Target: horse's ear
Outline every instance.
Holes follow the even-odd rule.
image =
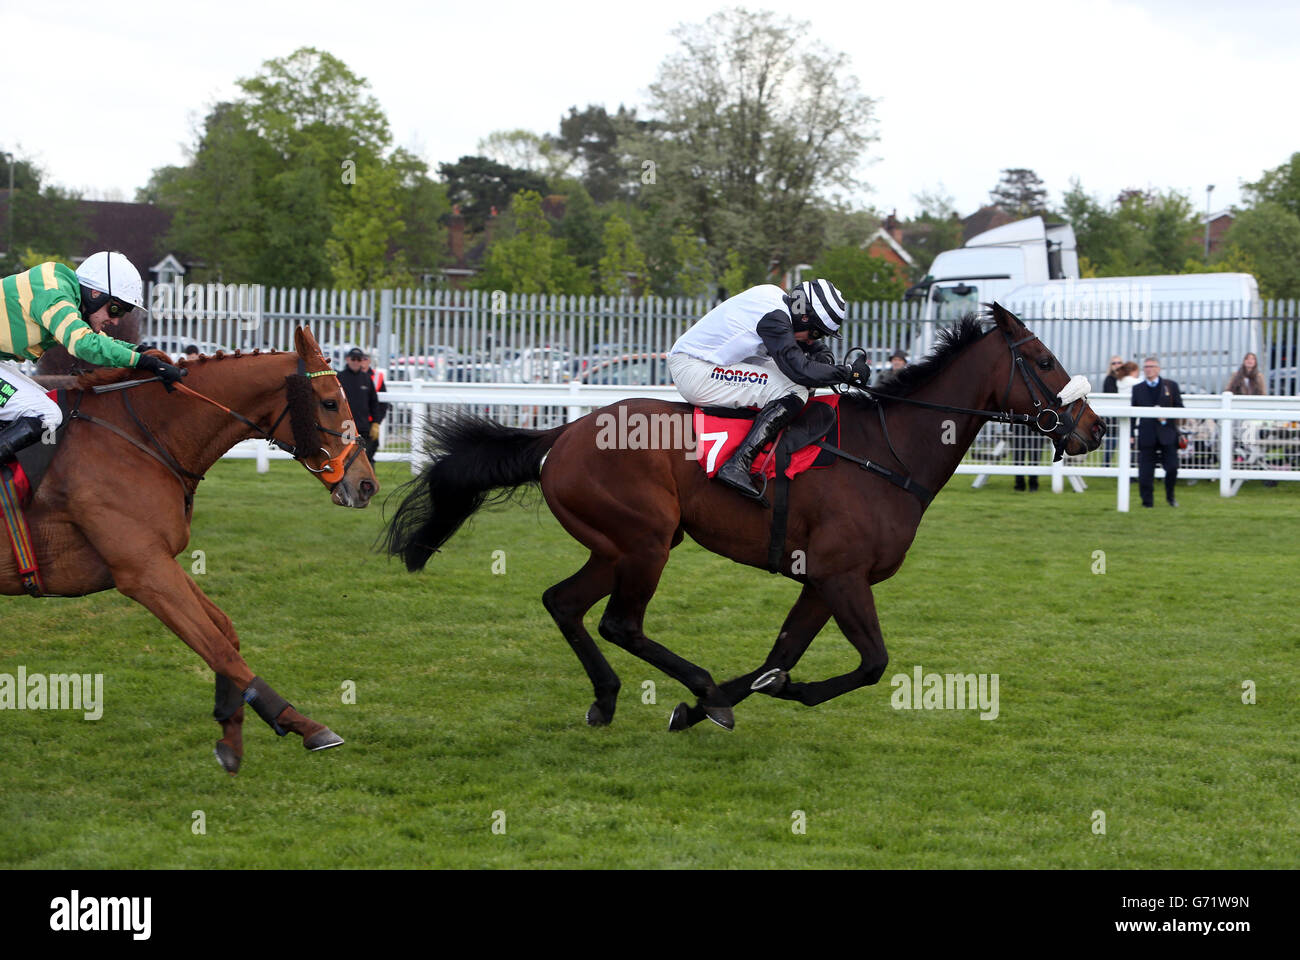
[[[1009,311],[996,302],[991,304],[992,315],[994,320],[999,327],[1009,331],[1015,328],[1023,326],[1020,320]]]
[[[321,355],[319,346],[313,335],[307,327],[301,326],[295,330],[295,348],[304,361],[313,359]]]

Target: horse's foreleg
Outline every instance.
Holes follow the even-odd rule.
[[[721,684],[720,688],[733,707],[755,691],[754,683],[761,680],[759,691],[776,696],[786,681],[786,675],[796,664],[831,616],[831,612],[814,587],[806,583],[787,617],[772,649],[760,668]],[[688,728],[706,718],[705,709],[698,703],[686,710],[682,724]]]
[[[592,682],[595,698],[586,715],[587,724],[594,726],[608,725],[613,719],[621,682],[586,629],[582,618],[593,605],[612,591],[614,583],[613,566],[593,554],[582,569],[567,579],[549,588],[543,595],[543,603],[582,664]]]
[[[769,692],[778,698],[794,700],[809,706],[816,705],[855,689],[878,682],[889,662],[881,632],[868,576],[861,572],[848,572],[818,583],[817,588],[842,631],[861,656],[860,666],[850,672],[821,681],[804,683],[786,681],[778,688]]]
[[[242,726],[244,717],[244,703],[241,691],[226,677],[218,673],[215,680],[215,703],[213,717],[222,727],[222,736],[216,745],[214,752],[219,762],[226,771],[233,775],[238,772],[243,756]],[[237,653],[240,648],[239,638],[228,615],[200,590],[191,578],[192,593],[212,623]]]
[[[637,554],[627,554],[615,564],[615,588],[598,627],[602,637],[654,666],[685,686],[700,699],[704,713],[711,720],[727,729],[734,728],[734,717],[730,704],[707,671],[647,637],[643,629],[645,610],[657,586],[660,575],[667,561],[669,548],[666,544],[661,551],[644,551]],[[670,729],[682,729],[670,722]],[[679,712],[674,711],[674,722]]]
[[[114,579],[120,592],[142,604],[197,653],[214,672],[224,677],[242,693],[242,698],[280,735],[293,731],[303,737],[305,747],[315,751],[344,742],[325,726],[300,714],[262,680],[254,675],[242,657],[213,622],[199,596],[203,593],[194,582],[170,557],[139,566],[113,566]]]

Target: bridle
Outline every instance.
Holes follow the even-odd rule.
[[[1085,378],[1073,377],[1060,394],[1050,390],[1019,350],[1025,344],[1039,339],[1034,333],[1015,341],[1005,329],[998,327],[1007,343],[1012,358],[1007,385],[998,411],[979,410],[929,402],[884,392],[868,386],[859,388],[878,403],[877,407],[886,439],[895,458],[902,462],[889,439],[882,406],[879,401],[885,400],[944,411],[981,417],[993,422],[1031,425],[1052,439],[1055,449],[1054,462],[1062,459],[1067,442],[1074,433],[1085,404],[1088,384]],[[1008,409],[1017,369],[1021,374],[1035,409],[1034,414],[1018,413]],[[866,351],[857,346],[848,353],[861,352],[865,358]],[[1052,417],[1049,423],[1043,423],[1046,416]]]
[[[333,489],[343,478],[362,450],[355,436],[329,429],[316,421],[313,428],[323,434],[336,437],[348,442],[342,451],[332,458],[325,447],[317,448],[324,458],[320,467],[314,467],[307,460],[316,453],[300,451],[296,445],[280,440],[273,435],[293,408],[292,400],[288,400],[284,409],[267,430],[244,415],[176,381],[172,386],[187,395],[220,409],[247,426],[267,442],[290,455],[312,473],[317,475]],[[167,467],[184,487],[187,510],[192,503],[193,496],[185,480],[201,481],[203,477],[183,468],[143,422],[134,409],[126,392],[122,392],[123,404],[131,418],[152,445],[152,449],[129,435],[113,424],[79,411],[80,400],[70,414],[71,418],[84,420],[107,429],[131,443]],[[119,391],[159,381],[159,376],[94,387],[91,392],[99,393]],[[336,372],[330,369],[307,372],[304,359],[299,355],[297,375],[310,379],[323,376],[337,376]]]
[[[268,429],[264,429],[250,419],[226,406],[177,382],[175,388],[224,411],[256,432],[270,444],[287,453],[312,473],[320,476],[327,483],[334,485],[341,481],[347,470],[358,457],[362,449],[354,436],[327,428],[318,422],[314,422],[314,428],[322,434],[336,437],[346,442],[344,449],[334,457],[330,457],[329,452],[324,446],[317,449],[324,457],[322,466],[316,469],[308,461],[308,456],[314,456],[316,452],[309,453],[299,450],[296,445],[278,439],[273,436],[292,408],[292,402],[287,402],[284,409]],[[329,369],[307,373],[304,359],[299,355],[297,375],[311,379],[324,376],[338,377],[336,371]]]

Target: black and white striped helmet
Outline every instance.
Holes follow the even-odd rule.
[[[838,336],[840,326],[846,318],[846,303],[842,294],[829,280],[817,279],[799,284],[795,291],[792,307],[804,306],[805,318],[829,336]]]

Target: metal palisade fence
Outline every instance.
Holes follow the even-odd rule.
[[[201,285],[188,285],[165,297],[153,286],[141,339],[174,354],[193,344],[206,353],[221,349],[292,349],[295,327],[309,325],[329,360],[341,366],[343,352],[356,345],[371,353],[389,380],[522,383],[607,382],[643,377],[649,384],[666,383],[666,367],[650,361],[664,357],[678,336],[717,303],[710,298],[590,297],[437,289],[350,291],[248,287],[243,296],[191,295]],[[1296,394],[1300,343],[1300,301],[1273,301],[1158,304],[1139,315],[1062,316],[1048,303],[1007,303],[1053,350],[1068,370],[1101,380],[1111,354],[1138,361],[1147,354],[1159,355],[1167,375],[1203,392],[1220,392],[1246,352],[1256,352],[1271,394]],[[935,330],[945,322],[924,323],[920,302],[851,302],[843,339],[832,344],[841,355],[850,347],[861,347],[874,368],[885,370],[891,352],[902,348],[912,361],[931,347]]]
[[[151,288],[141,340],[176,355],[192,344],[205,353],[221,349],[292,349],[295,328],[308,325],[331,363],[341,368],[346,351],[356,345],[370,353],[390,384],[446,383],[665,386],[671,383],[665,358],[675,339],[718,302],[711,298],[591,297],[434,289],[355,291],[264,288],[177,284]],[[1138,362],[1149,353],[1160,357],[1165,375],[1180,382],[1186,395],[1221,392],[1247,352],[1256,353],[1270,395],[1295,395],[1299,386],[1300,303],[1294,300],[1235,303],[1157,304],[1140,313],[1066,316],[1050,302],[1007,304],[1055,353],[1070,373],[1083,373],[1099,391],[1112,354]],[[861,347],[874,370],[887,371],[890,354],[901,348],[914,361],[929,350],[945,320],[925,323],[922,302],[850,302],[843,338],[831,344],[841,358],[850,347]],[[485,404],[475,410],[514,425],[548,428],[568,417],[568,406]],[[385,425],[385,449],[399,455],[409,446],[412,408],[394,408]]]

